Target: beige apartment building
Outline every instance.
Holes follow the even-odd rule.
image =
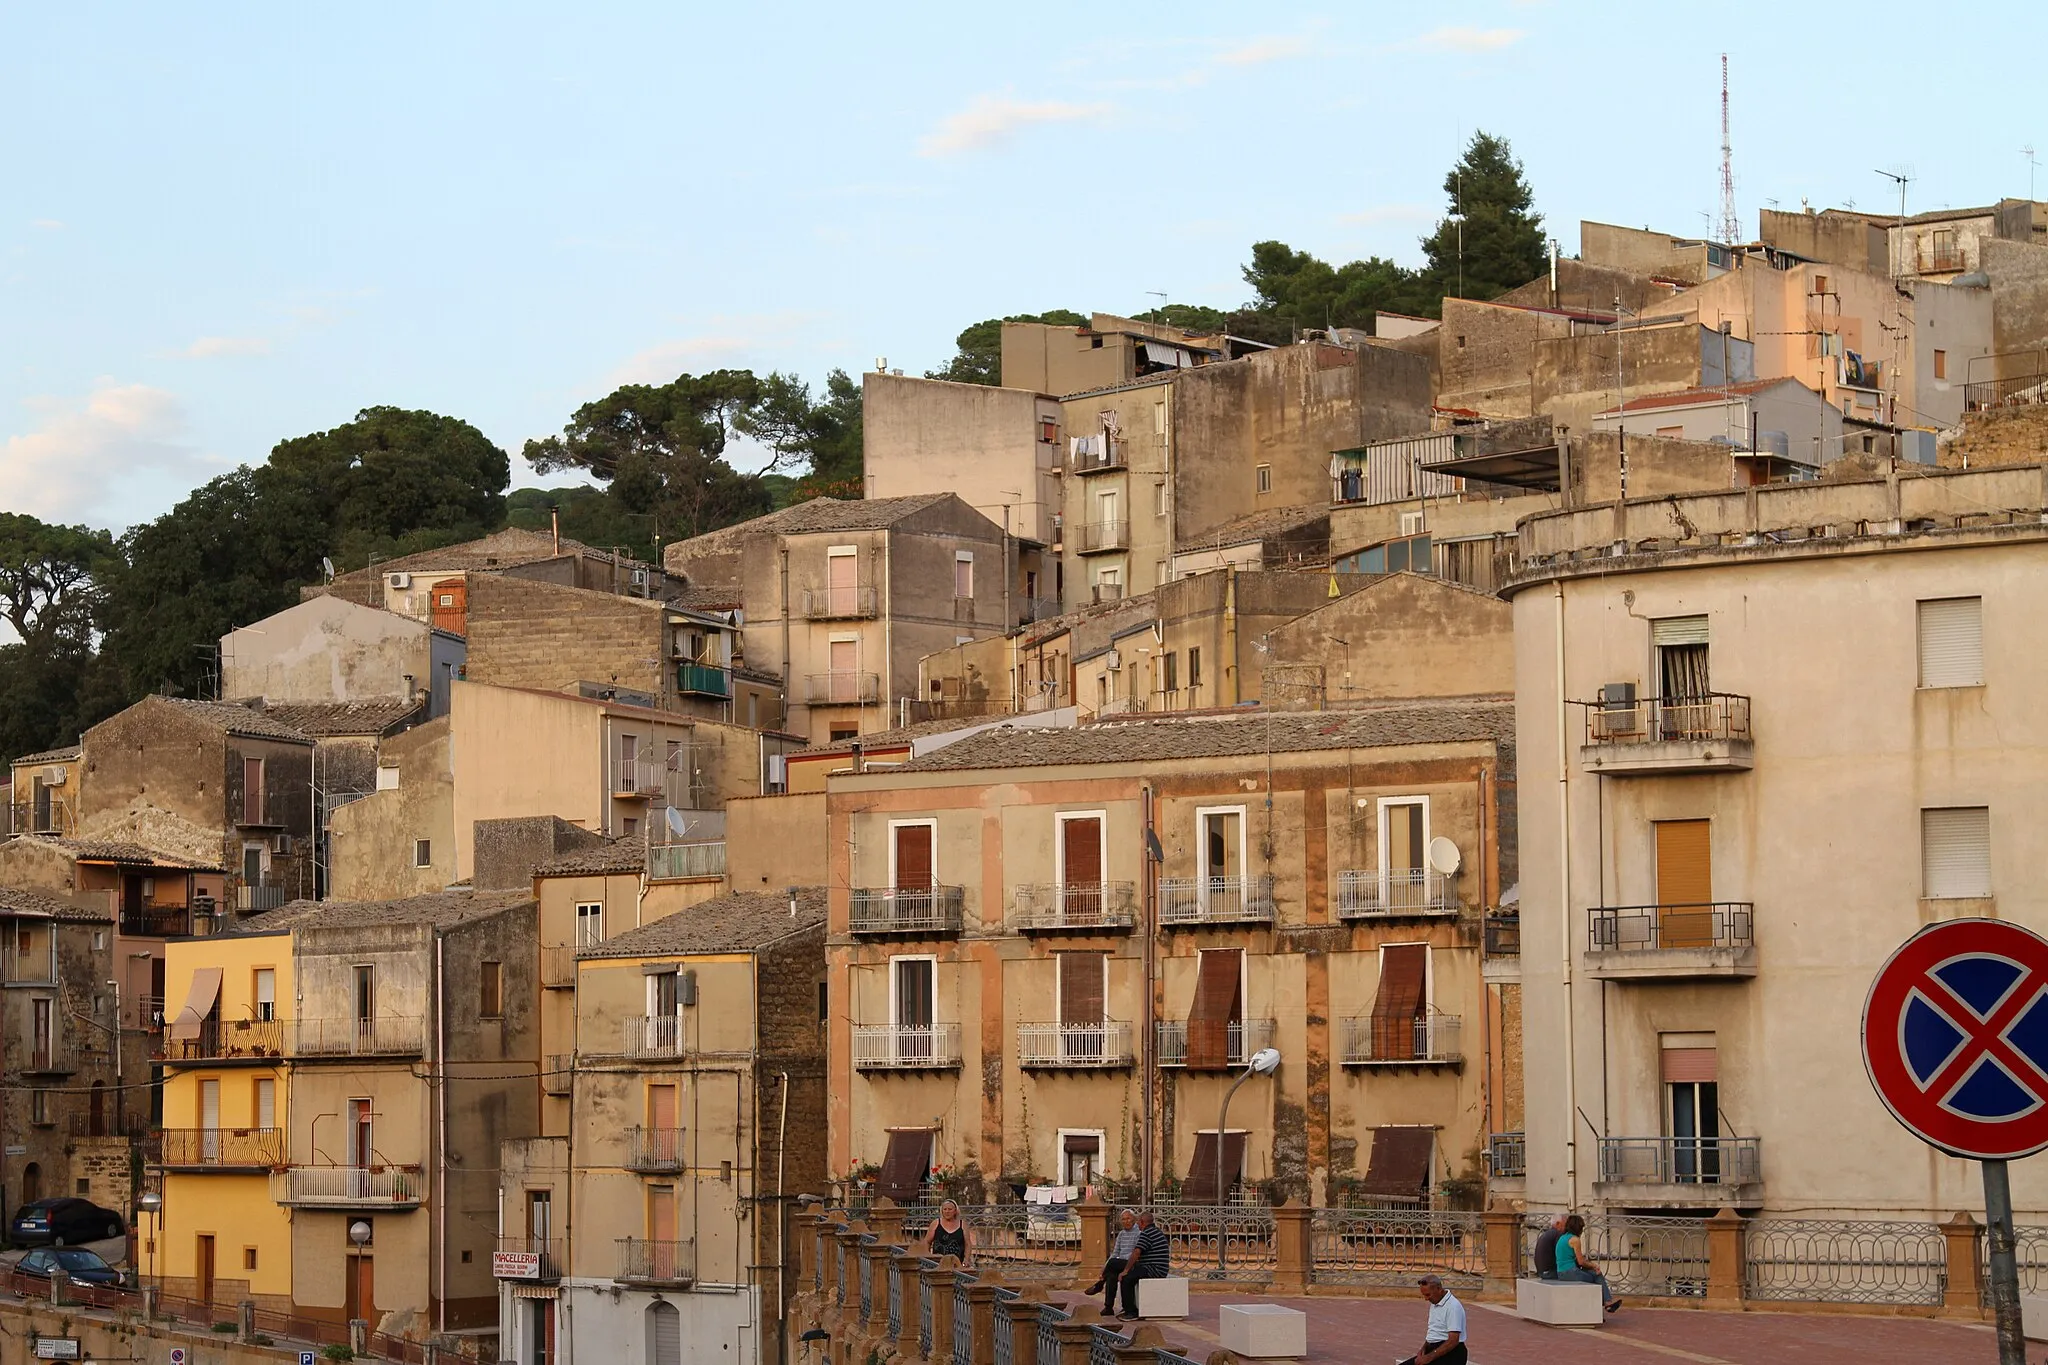
[[[1479,916],[1516,877],[1508,703],[1396,706],[1362,711],[1138,720],[1065,729],[985,731],[884,770],[835,774],[829,781],[829,1168],[836,1179],[875,1175],[877,1192],[908,1200],[931,1178],[976,1201],[993,1185],[1110,1183],[1118,1192],[1148,1185],[1193,1204],[1245,1198],[1441,1200],[1446,1181],[1476,1174],[1488,1132],[1519,1125],[1482,1063],[1499,1032],[1499,1006],[1480,982]],[[1284,1056],[1277,1077],[1244,1087],[1219,1145],[1215,1115],[1235,1070],[1267,1045]]]
[[[1001,330],[1001,379],[1004,387],[1057,396],[1110,388],[1148,377],[1212,364],[1261,348],[1261,344],[1220,335],[1197,335],[1166,325],[1096,312],[1087,326],[1005,322]]]
[[[1553,1044],[1526,1050],[1528,1201],[1533,1208],[1716,1209],[1939,1219],[1982,1199],[1976,1166],[1930,1150],[1892,1120],[1866,1080],[1859,1045],[1861,1007],[1878,964],[1921,925],[1964,915],[2048,925],[2038,876],[2045,729],[2031,667],[2048,568],[2043,468],[1924,472],[1910,467],[1878,479],[1684,494],[1539,515],[1522,524],[1517,569],[1502,591],[1513,604],[1523,840],[1520,978],[1527,1032]],[[2013,1173],[2022,1221],[2048,1211],[2048,1178],[2024,1162]]]
[[[868,499],[889,499],[950,491],[1013,536],[1047,546],[1057,542],[1064,448],[1058,399],[1033,390],[931,380],[876,371],[863,375],[863,461]],[[1058,601],[1056,592],[1046,591],[1045,601]]]
[[[820,892],[736,894],[635,928],[623,924],[575,949],[572,1048],[546,1062],[543,1087],[562,1096],[545,1136],[505,1144],[499,1218],[500,1358],[524,1365],[575,1359],[679,1361],[686,1340],[696,1353],[747,1362],[773,1361],[783,1305],[795,1290],[780,1270],[795,1259],[788,1241],[789,1191],[815,1191],[824,1181],[824,899]]]
[[[336,594],[322,594],[223,635],[220,641],[221,696],[296,704],[383,704],[424,700],[426,720],[446,714],[451,682],[464,666],[466,652],[461,636],[412,616],[357,602]]]

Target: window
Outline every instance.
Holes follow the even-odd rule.
[[[1384,944],[1380,949],[1379,980],[1371,1015],[1372,1055],[1385,1060],[1428,1056],[1427,1014],[1430,1000],[1430,952],[1428,944]]]
[[[243,1257],[243,1263],[245,1271],[255,1271],[258,1267],[258,1248],[251,1246],[245,1246]]]
[[[503,1012],[503,976],[502,963],[495,961],[484,961],[480,965],[479,1013],[484,1018],[502,1017]]]
[[[1105,1022],[1109,954],[1101,952],[1059,952],[1056,956],[1061,1060],[1083,1062],[1100,1060],[1103,1055],[1106,1038]]]
[[[432,854],[431,839],[420,839],[414,841],[414,867],[419,868],[430,868],[432,864]]]
[[[604,937],[603,926],[604,907],[601,902],[578,903],[575,908],[575,930],[574,945],[580,948],[594,946],[602,942]]]
[[[1155,497],[1155,516],[1162,518],[1167,517],[1169,510],[1169,497],[1167,485],[1163,480],[1154,485]]]
[[[1243,983],[1243,952],[1239,948],[1202,950],[1199,955],[1195,993],[1186,1028],[1186,1066],[1197,1069],[1219,1069],[1242,1057]]]
[[[1979,686],[1984,682],[1980,597],[1922,600],[1918,604],[1919,687],[1926,688]]]
[[[913,1061],[933,1057],[936,1040],[936,959],[929,956],[891,958],[890,963],[890,1020],[896,1032],[893,1040],[894,1054],[899,1060]]]
[[[1654,620],[1651,624],[1651,638],[1656,657],[1660,698],[1667,703],[1688,700],[1702,702],[1711,693],[1708,666],[1708,618],[1702,615]],[[1667,718],[1672,714],[1667,706]]]
[[[274,968],[259,968],[254,971],[252,994],[254,1018],[260,1021],[270,1021],[276,1019],[276,973]]]
[[[257,1078],[254,1083],[252,1100],[256,1126],[260,1128],[276,1128],[275,1088],[276,1082],[271,1078]]]
[[[551,1190],[527,1190],[526,1228],[528,1237],[537,1242],[545,1243],[552,1236],[552,1207]]]
[[[1103,812],[1056,815],[1055,822],[1063,915],[1087,923],[1100,912],[1103,876]]]
[[[1828,276],[1824,274],[1814,274],[1812,292],[1817,295],[1822,295],[1828,293]]]
[[[243,825],[258,825],[264,823],[264,761],[260,758],[244,758],[242,763],[243,779]]]
[[[1255,475],[1256,479],[1256,492],[1260,494],[1270,493],[1272,488],[1271,465],[1262,464],[1256,467]]]
[[[1378,801],[1377,853],[1383,880],[1383,903],[1387,908],[1422,909],[1430,904],[1426,854],[1430,839],[1428,797],[1384,798]]]
[[[959,598],[972,598],[974,594],[974,559],[971,552],[961,551],[956,552],[953,569],[954,597]]]
[[[829,987],[827,982],[820,980],[817,984],[817,1016],[820,1023],[825,1023],[829,1017],[828,1009],[829,1001]]]
[[[843,726],[835,725],[830,728],[828,738],[830,743],[836,743],[853,740],[858,737],[859,732],[857,726]]]
[[[1188,686],[1192,689],[1201,686],[1201,653],[1199,647],[1191,646],[1188,652]]]
[[[31,1060],[40,1069],[48,1069],[54,1061],[54,1015],[53,1002],[45,997],[32,1000],[32,1019]]]
[[[1163,691],[1169,694],[1178,690],[1178,654],[1169,650],[1161,656],[1161,686]]]
[[[1862,450],[1865,454],[1874,452],[1875,446],[1875,440],[1873,435],[1869,434],[1864,434],[1861,439]]]
[[[936,823],[932,821],[913,821],[890,824],[890,886],[898,892],[929,892],[936,884],[935,852]]]
[[[1456,347],[1459,349],[1465,349],[1467,341],[1466,336],[1461,334],[1456,337]]]
[[[1946,353],[1944,349],[1934,349],[1933,354],[1933,377],[1938,380],[1943,380],[1947,378]]]
[[[48,1091],[41,1088],[31,1090],[31,1103],[30,1122],[37,1126],[49,1126],[52,1122]]]
[[[1204,809],[1197,812],[1200,846],[1198,854],[1203,877],[1210,881],[1233,879],[1242,874],[1244,859],[1244,814],[1242,806],[1225,809]]]
[[[1658,438],[1676,439],[1683,439],[1685,435],[1685,429],[1683,425],[1656,427],[1655,434]]]
[[[660,1018],[673,1017],[679,1013],[679,977],[676,970],[671,969],[651,973],[646,977],[647,1003],[647,1013],[650,1018]]]
[[[375,1017],[375,990],[374,967],[367,965],[359,965],[354,968],[354,1001],[355,1017],[358,1022],[366,1022]]]
[[[635,817],[625,817],[622,822],[622,834],[629,837],[635,835],[639,832],[639,819]]]
[[[1043,443],[1056,444],[1058,439],[1058,424],[1056,419],[1042,416],[1039,420],[1039,440]]]
[[[914,1203],[921,1193],[929,1172],[934,1130],[927,1128],[901,1128],[888,1130],[888,1143],[878,1176],[874,1193],[901,1203]]]
[[[1653,830],[1659,946],[1667,948],[1707,947],[1713,945],[1711,821],[1702,819],[1654,821]]]
[[[1992,896],[1989,839],[1989,813],[1987,807],[1926,808],[1921,811],[1923,858],[1923,897],[1930,899],[1972,899]]]
[[[263,873],[266,861],[266,847],[259,843],[244,844],[242,869],[244,886],[259,887],[263,882]]]
[[[1714,1034],[1660,1034],[1660,1073],[1665,1095],[1665,1134],[1673,1140],[1673,1174],[1679,1183],[1716,1183],[1719,1178],[1718,1054]]]

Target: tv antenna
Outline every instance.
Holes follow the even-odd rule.
[[[2029,192],[2028,198],[2031,203],[2035,196],[2035,173],[2040,163],[2036,160],[2036,150],[2031,144],[2020,148],[2022,155],[2026,158],[2029,169]]]
[[[1153,291],[1149,290],[1145,293],[1149,296],[1158,298],[1160,302],[1157,311],[1160,316],[1160,321],[1166,321],[1163,315],[1169,299],[1167,291]]]
[[[1902,226],[1906,216],[1906,191],[1912,177],[1904,172],[1881,170],[1873,172],[1896,183],[1899,191],[1900,200],[1899,219]]]
[[[1728,59],[1725,51],[1721,56],[1721,164],[1720,179],[1721,201],[1721,233],[1723,244],[1732,247],[1738,243],[1740,232],[1736,213],[1732,161],[1732,147],[1730,133]]]

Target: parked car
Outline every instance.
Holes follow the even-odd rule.
[[[122,1216],[84,1199],[59,1197],[37,1200],[19,1207],[10,1227],[11,1240],[17,1244],[63,1246],[122,1236],[127,1229]]]
[[[40,1247],[28,1251],[16,1266],[16,1276],[47,1280],[60,1268],[72,1281],[97,1285],[120,1286],[126,1282],[123,1272],[109,1265],[97,1253],[78,1247]]]

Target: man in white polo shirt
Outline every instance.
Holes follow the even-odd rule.
[[[1445,1288],[1439,1277],[1433,1274],[1422,1277],[1418,1282],[1420,1294],[1429,1302],[1430,1308],[1423,1350],[1400,1365],[1467,1365],[1466,1334],[1467,1330],[1466,1311],[1461,1302]]]

